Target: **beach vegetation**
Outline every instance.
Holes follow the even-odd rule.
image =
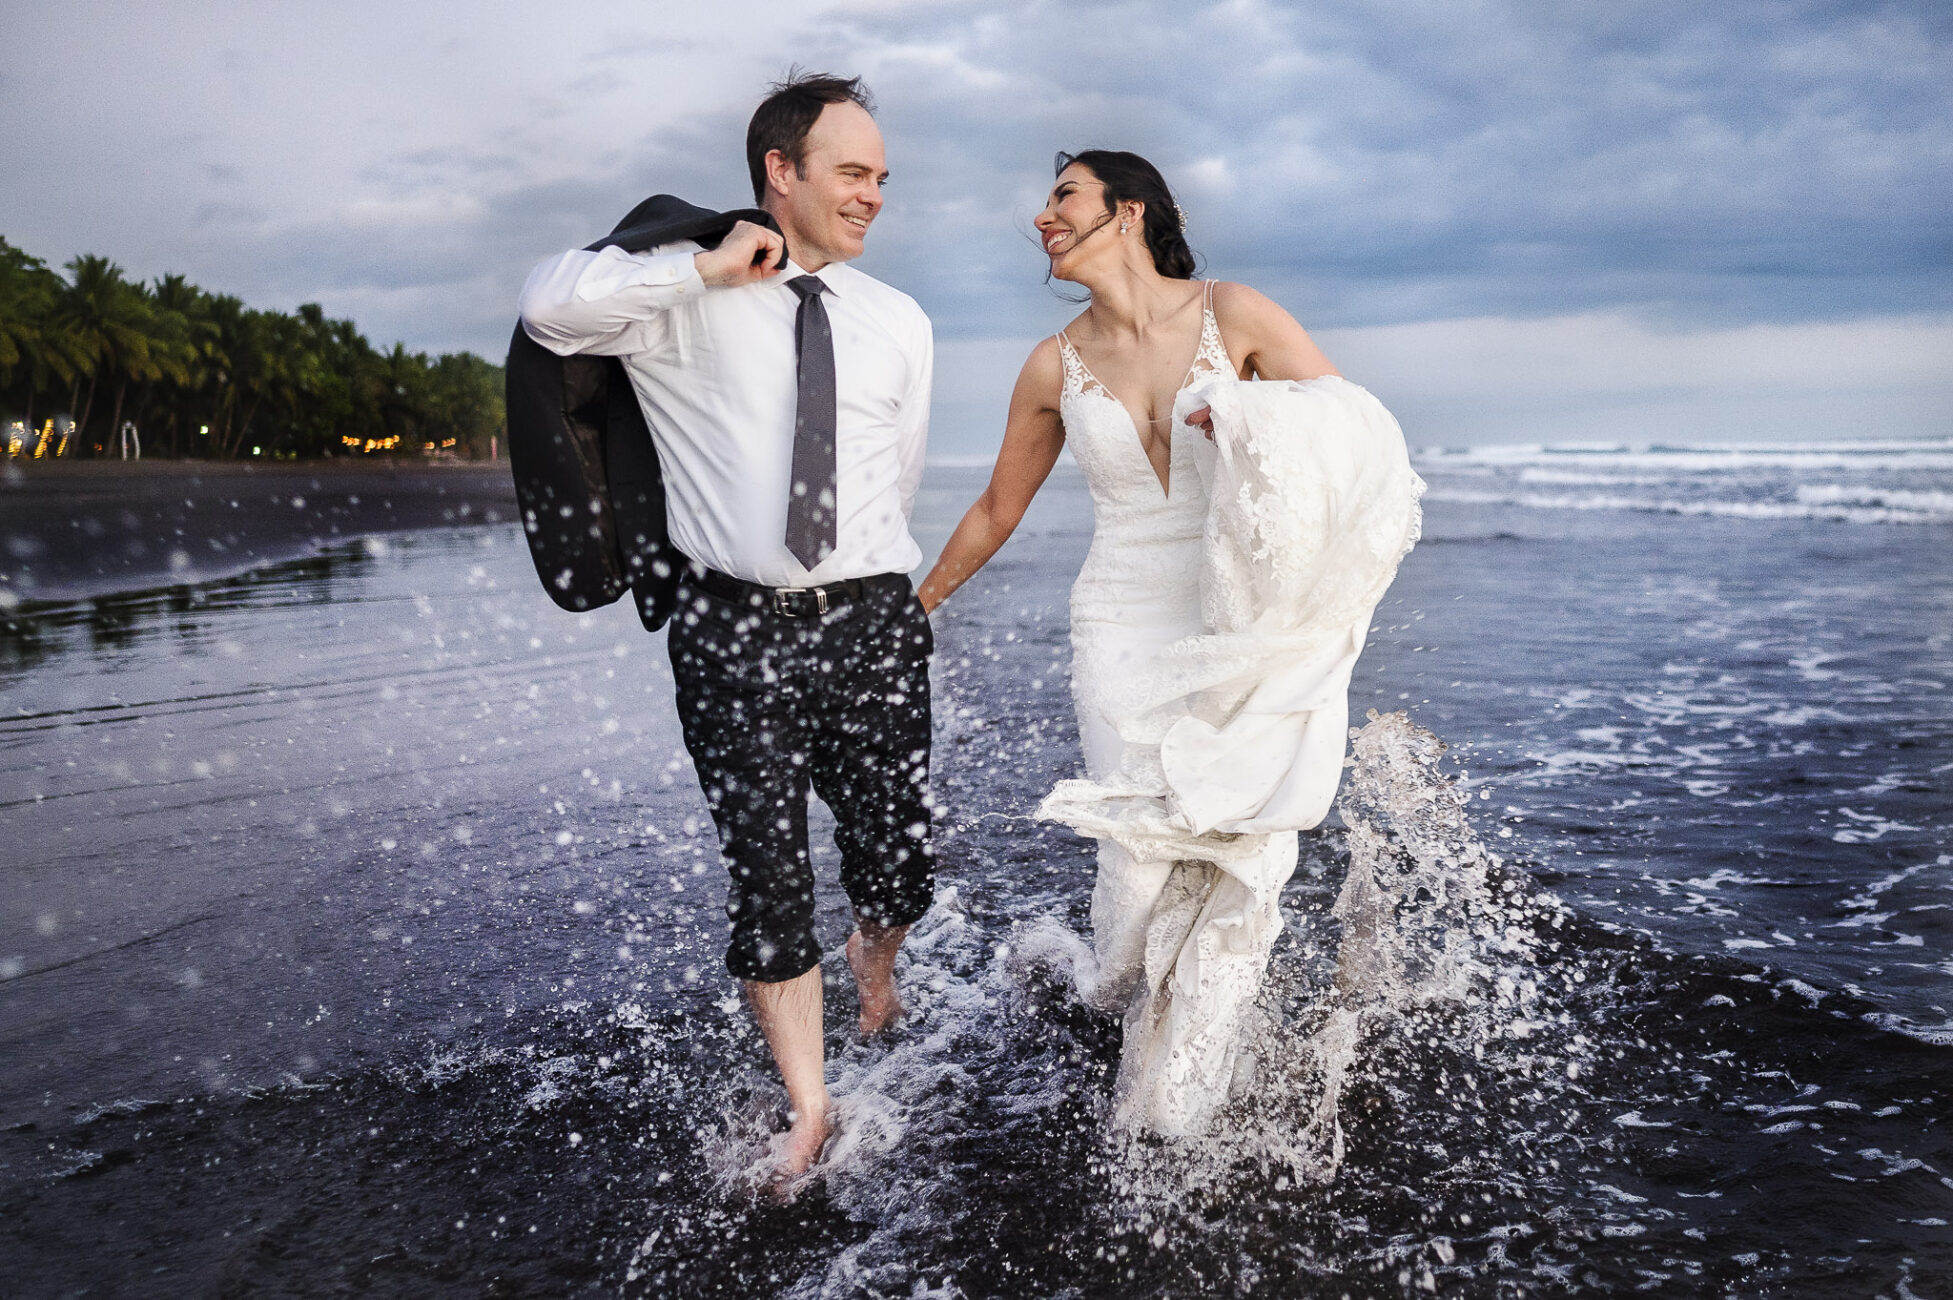
[[[489,459],[506,437],[502,368],[468,351],[429,356],[396,343],[389,351],[374,347],[353,321],[328,317],[318,303],[301,304],[295,312],[251,308],[235,295],[208,292],[177,273],[137,282],[109,258],[88,253],[68,261],[62,273],[0,237],[0,422],[32,430],[45,421],[74,422],[73,434],[56,444],[72,456],[118,455],[124,423],[137,426],[145,455],[208,459],[394,455]]]

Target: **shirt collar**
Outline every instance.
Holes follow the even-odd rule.
[[[831,262],[817,272],[806,272],[790,256],[784,269],[774,282],[785,288],[786,281],[803,275],[812,274],[826,285],[829,294],[839,294],[845,270],[848,264],[844,262]]]

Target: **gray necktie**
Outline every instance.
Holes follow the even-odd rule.
[[[803,275],[787,282],[800,296],[795,333],[798,383],[795,432],[785,541],[792,555],[811,570],[836,548],[836,381],[831,327],[821,296],[827,286],[813,275]]]

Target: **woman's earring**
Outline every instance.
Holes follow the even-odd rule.
[[[1120,228],[1120,233],[1123,234],[1128,232],[1130,223],[1122,221]]]

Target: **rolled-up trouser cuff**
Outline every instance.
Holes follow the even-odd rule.
[[[668,640],[682,731],[718,830],[729,877],[727,913],[732,929],[726,968],[737,978],[775,983],[805,974],[821,957],[814,931],[815,879],[808,853],[807,800],[810,787],[833,811],[842,883],[859,917],[889,926],[908,925],[925,913],[933,897],[933,852],[929,794],[931,628],[906,578],[890,575],[863,580],[864,595],[816,618],[796,618],[682,585]]]
[[[810,941],[778,946],[759,936],[743,936],[736,933],[733,944],[728,948],[726,963],[728,971],[737,979],[768,983],[777,983],[794,979],[819,965],[821,954],[818,944]]]

